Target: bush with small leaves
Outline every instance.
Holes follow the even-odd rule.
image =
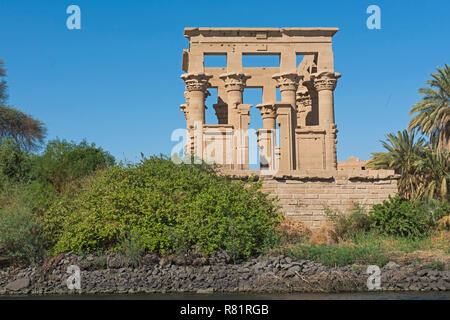
[[[383,234],[411,238],[421,238],[430,234],[431,228],[429,222],[429,216],[420,209],[420,205],[416,202],[409,201],[404,199],[399,196],[391,197],[389,196],[388,200],[383,201],[381,204],[374,205],[370,213],[371,228]]]
[[[205,165],[177,164],[163,157],[153,157],[142,160],[139,164],[126,167],[117,166],[105,171],[99,171],[75,197],[69,194],[60,198],[44,215],[46,230],[54,241],[54,252],[71,251],[78,252],[102,249],[119,249],[130,230],[139,235],[139,241],[146,251],[163,254],[200,251],[205,254],[213,254],[218,251],[225,250],[234,258],[247,257],[261,249],[275,233],[275,228],[281,220],[281,214],[273,200],[269,199],[267,194],[260,192],[261,183],[235,181],[216,174],[211,166]]]

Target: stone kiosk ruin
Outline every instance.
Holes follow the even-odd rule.
[[[264,190],[280,198],[283,209],[287,215],[297,217],[311,227],[318,227],[325,219],[324,214],[325,206],[345,210],[355,202],[369,206],[382,201],[397,191],[397,177],[391,170],[366,170],[365,163],[355,158],[338,164],[336,155],[337,131],[334,113],[334,94],[340,74],[334,71],[332,39],[338,28],[185,28],[185,37],[189,39],[189,49],[183,51],[182,78],[186,85],[185,98],[187,103],[180,105],[187,122],[187,138],[184,152],[186,156],[193,156],[222,165],[224,173],[243,178],[255,174],[262,179]],[[256,130],[258,145],[260,170],[249,170],[249,148],[248,127],[251,120],[249,111],[252,105],[243,103],[243,93],[246,88],[262,88],[262,104],[257,105],[263,120],[263,128]],[[280,59],[279,67],[243,67],[242,61],[243,55],[278,55]],[[217,124],[205,124],[205,101],[209,93],[208,88],[217,88],[217,103],[213,105],[217,118]],[[204,55],[226,55],[227,67],[204,67]],[[277,87],[280,91],[281,101],[277,101]],[[304,57],[297,66],[297,56]]]

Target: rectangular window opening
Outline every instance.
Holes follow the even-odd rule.
[[[227,55],[225,54],[204,54],[204,67],[215,67],[226,68],[227,66]]]
[[[278,54],[266,54],[262,55],[248,54],[244,54],[242,58],[242,61],[243,67],[280,67],[280,55]]]

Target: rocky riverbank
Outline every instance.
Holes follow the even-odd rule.
[[[237,264],[232,263],[226,254],[222,253],[212,258],[197,256],[175,256],[160,258],[154,255],[145,255],[136,267],[131,267],[129,261],[120,255],[112,254],[105,256],[89,255],[84,257],[73,254],[61,254],[34,267],[20,268],[11,266],[0,269],[0,295],[102,294],[191,292],[195,293],[232,292],[267,293],[368,291],[367,283],[368,277],[366,265],[353,265],[342,267],[328,267],[316,262],[307,260],[296,260],[283,256],[262,256]],[[438,271],[419,266],[407,265],[401,266],[391,262],[381,268],[381,290],[392,291],[450,291],[450,271]],[[81,290],[68,290],[67,279],[71,276],[67,272],[67,268],[72,265],[79,266],[81,277]]]

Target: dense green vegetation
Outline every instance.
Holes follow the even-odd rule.
[[[330,239],[329,243],[316,243],[312,241],[313,237],[307,234],[300,234],[297,241],[285,244],[278,249],[284,253],[299,259],[309,259],[317,261],[329,266],[342,266],[352,264],[374,264],[382,266],[391,260],[403,260],[404,256],[419,250],[434,252],[431,256],[441,257],[450,254],[449,228],[445,231],[437,231],[438,221],[450,213],[450,204],[436,199],[429,199],[417,201],[409,201],[397,196],[388,199],[381,204],[375,206],[369,211],[358,205],[348,212],[338,212],[327,209],[327,214],[331,227],[319,229],[318,233],[325,232]],[[439,260],[434,259],[428,263],[432,268],[446,268],[445,263]],[[421,257],[415,257],[413,261],[420,261]]]
[[[442,209],[437,217],[430,213],[436,213],[426,209],[423,202],[418,201],[414,202],[403,199],[399,196],[397,196],[384,201],[380,204],[374,205],[369,216],[369,220],[371,223],[371,229],[376,230],[383,234],[390,235],[394,235],[409,238],[417,238],[424,237],[430,234],[437,222],[437,220],[449,213],[450,206],[444,202],[440,205]]]
[[[414,239],[397,236],[380,235],[377,231],[372,231],[368,232],[358,232],[354,233],[344,241],[328,245],[322,245],[309,242],[307,237],[302,238],[294,244],[286,245],[278,250],[297,259],[307,259],[317,261],[328,266],[342,266],[356,264],[372,264],[382,267],[389,261],[406,262],[415,264],[420,263],[425,265],[430,268],[443,270],[441,269],[450,268],[441,259],[450,253],[450,244],[448,239],[433,239],[429,237],[425,237]],[[433,252],[436,254],[423,257],[420,256],[420,252]]]
[[[275,229],[282,217],[275,202],[259,191],[260,183],[233,181],[229,178],[216,175],[213,167],[203,164],[198,165],[176,164],[163,157],[152,157],[134,165],[115,164],[114,158],[102,149],[86,142],[76,143],[58,139],[48,142],[42,154],[34,152],[42,145],[46,131],[43,123],[7,105],[7,85],[5,80],[6,72],[2,61],[0,62],[0,253],[19,261],[35,262],[44,256],[66,251],[81,253],[98,250],[119,250],[136,260],[144,251],[165,254],[196,251],[209,255],[224,249],[235,259],[247,257],[274,243]]]
[[[263,246],[272,233],[280,218],[277,208],[266,195],[258,191],[260,184],[251,182],[247,187],[243,182],[235,181],[216,175],[211,167],[205,164],[199,165],[175,164],[171,161],[162,157],[144,159],[138,164],[125,167],[117,166],[88,178],[75,198],[71,193],[62,197],[50,207],[44,218],[47,230],[54,240],[54,252],[74,251],[79,252],[101,249],[119,249],[121,242],[127,234],[133,234],[144,250],[163,254],[172,253],[199,251],[205,254],[212,254],[220,250],[225,250],[234,258],[247,257]]]
[[[45,129],[42,123],[6,105],[6,81],[0,81],[0,253],[15,261],[34,263],[47,256],[69,251],[80,253],[114,250],[123,253],[137,266],[144,252],[166,255],[174,253],[200,253],[211,256],[219,251],[226,251],[235,261],[268,250],[282,251],[298,258],[315,260],[331,266],[358,263],[385,264],[394,253],[433,249],[448,255],[450,251],[450,242],[447,237],[450,225],[449,185],[450,181],[449,154],[446,148],[448,121],[448,66],[438,72],[429,83],[432,89],[420,89],[427,96],[412,109],[418,113],[410,125],[411,133],[405,130],[388,136],[383,145],[387,151],[373,154],[370,166],[395,170],[400,175],[399,194],[368,210],[356,204],[354,209],[346,213],[326,211],[331,227],[326,230],[325,243],[316,243],[303,226],[286,224],[275,201],[260,191],[260,183],[252,181],[238,181],[216,174],[214,167],[206,164],[177,164],[163,156],[144,158],[137,164],[117,164],[112,156],[101,148],[83,141],[78,143],[58,139],[48,142],[40,154],[36,152],[43,140]],[[434,268],[443,268],[443,261],[434,260],[429,263]],[[429,142],[423,137],[417,138],[417,130],[429,136]],[[0,61],[0,78],[6,74]]]
[[[113,157],[106,152],[92,144],[88,144],[84,141],[79,144],[62,140],[56,140],[49,142],[42,154],[35,154],[25,149],[15,140],[3,138],[0,148],[0,249],[14,259],[33,261],[38,261],[49,247],[47,239],[54,239],[54,235],[46,234],[45,217],[49,208],[63,197],[71,195],[73,198],[80,189],[84,178],[111,167],[114,162]]]
[[[163,157],[152,157],[134,165],[114,164],[114,159],[106,152],[84,141],[78,144],[59,140],[50,141],[42,154],[34,154],[24,150],[12,140],[4,140],[0,147],[0,158],[2,165],[0,169],[0,221],[3,229],[0,238],[0,246],[10,257],[36,261],[45,251],[49,254],[70,251],[81,253],[98,250],[126,250],[164,254],[198,251],[206,255],[225,249],[234,259],[247,257],[261,250],[269,244],[275,236],[275,228],[281,220],[281,215],[275,202],[259,191],[260,183],[236,181],[215,174],[213,167],[205,164],[195,165],[177,164]],[[21,248],[21,242],[28,244]]]

